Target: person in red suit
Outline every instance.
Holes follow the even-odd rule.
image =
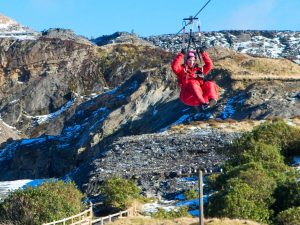
[[[204,81],[203,76],[207,75],[211,71],[213,67],[213,63],[209,56],[204,50],[204,48],[199,48],[200,53],[204,63],[204,67],[200,67],[196,64],[197,56],[196,52],[192,51],[188,51],[186,58],[186,62],[182,64],[185,56],[185,52],[183,49],[172,62],[171,66],[173,71],[177,76],[178,80],[178,84],[180,88],[180,100],[185,104],[191,106],[201,106],[204,110],[213,107],[217,102],[218,98],[218,94],[217,87],[215,83],[211,81]]]

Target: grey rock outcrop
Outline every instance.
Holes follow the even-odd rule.
[[[83,36],[76,35],[73,30],[68,29],[54,28],[50,28],[52,29],[44,30],[42,33],[43,36],[47,38],[59,39],[64,40],[68,40],[75,41],[78,43],[89,45],[93,44],[88,39]]]
[[[131,34],[127,32],[115,32],[115,33],[111,35],[107,35],[101,36],[97,38],[92,40],[92,42],[93,42],[99,46],[101,46],[109,44],[129,44],[142,45],[154,47],[155,46],[151,43],[138,37],[134,34]]]
[[[256,31],[247,30],[243,31],[229,31],[207,32],[201,32],[201,42],[208,47],[225,47],[239,52],[257,56],[272,58],[286,58],[300,64],[300,31]],[[182,36],[180,35],[167,34],[167,35],[150,36],[144,39],[166,50],[174,52],[179,52],[181,48]],[[196,41],[199,42],[200,38],[196,34],[195,37]]]
[[[114,176],[118,176],[136,180],[146,195],[153,196],[160,196],[178,192],[181,187],[177,185],[170,186],[166,184],[176,177],[187,176],[192,176],[197,172],[198,168],[209,171],[221,165],[226,158],[226,145],[230,143],[235,138],[239,137],[240,133],[229,132],[225,132],[215,129],[192,129],[194,130],[176,131],[167,131],[162,133],[123,137],[115,141],[110,145],[93,161],[80,167],[68,175],[76,181],[84,191],[90,195],[97,194],[99,185],[102,181]]]

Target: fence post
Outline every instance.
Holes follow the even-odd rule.
[[[204,225],[204,213],[203,208],[204,210],[203,203],[203,176],[202,171],[203,170],[199,169],[198,181],[199,185],[199,225]]]
[[[127,209],[127,217],[130,217],[130,209]]]
[[[90,202],[90,212],[89,221],[89,225],[92,225],[93,215],[93,204],[94,203]]]

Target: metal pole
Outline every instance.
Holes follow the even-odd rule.
[[[199,225],[204,225],[204,214],[203,207],[204,209],[203,204],[203,176],[202,171],[200,168],[199,170],[198,182],[199,186]]]

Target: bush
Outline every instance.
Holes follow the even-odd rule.
[[[247,184],[239,180],[232,180],[226,187],[224,190],[218,192],[211,197],[207,205],[207,212],[210,217],[224,217],[245,219],[249,219],[257,221],[266,223],[269,219],[272,214],[272,211],[269,211],[265,203],[262,201],[257,202],[257,197],[259,191],[251,187]]]
[[[199,194],[197,192],[193,187],[192,189],[190,189],[184,192],[184,195],[187,200],[192,200],[198,198],[199,198]]]
[[[282,184],[276,188],[274,195],[276,199],[274,206],[275,211],[278,212],[285,210],[291,207],[300,207],[300,182],[294,181],[295,182],[291,182],[293,181]]]
[[[278,225],[299,225],[300,223],[300,207],[293,207],[284,211],[283,211],[277,215],[276,220]]]
[[[265,165],[260,162],[252,162],[250,163],[249,163],[233,167],[229,169],[227,169],[226,173],[222,174],[218,177],[216,182],[222,187],[219,190],[225,186],[230,179],[237,178],[241,180],[246,183],[253,188],[267,189],[271,189],[273,191],[276,186],[276,182],[277,182],[276,178],[279,177],[286,177],[285,170],[281,171],[275,171],[266,169],[271,166],[269,164],[265,164]],[[287,167],[283,164],[282,164],[285,169]],[[282,167],[279,168],[282,169]],[[268,188],[263,188],[266,187]]]
[[[296,153],[300,148],[300,129],[288,125],[281,120],[277,120],[264,123],[257,127],[251,132],[246,133],[236,140],[229,147],[229,154],[230,159],[226,162],[224,169],[225,173],[218,176],[212,180],[212,184],[218,191],[209,200],[207,208],[209,216],[228,217],[232,218],[251,219],[260,222],[267,222],[274,219],[274,215],[278,214],[281,211],[293,206],[296,207],[300,206],[300,183],[295,182],[299,176],[298,172],[293,168],[286,165],[284,161],[284,156],[289,156]]]
[[[254,171],[249,170],[245,171],[242,171],[240,175],[238,177],[229,179],[226,183],[227,186],[234,186],[237,182],[245,183],[254,190],[253,196],[252,194],[251,199],[259,203],[266,204],[264,205],[269,206],[275,202],[275,200],[272,195],[275,189],[276,185],[276,184],[275,180],[267,175],[263,170],[261,171]]]
[[[113,206],[117,208],[124,209],[128,207],[132,204],[133,200],[141,198],[140,194],[140,190],[133,181],[124,179],[119,177],[113,177],[109,179],[101,186],[100,185],[100,190],[101,194],[105,197],[105,203]]]
[[[169,211],[164,210],[166,209],[160,208],[156,211],[156,212],[152,214],[152,217],[159,219],[173,219],[183,217],[187,217],[189,216],[188,211],[188,207],[184,206],[183,206],[178,209],[173,209]]]
[[[220,176],[222,176],[222,174],[213,173],[211,174],[207,176],[206,175],[206,179],[205,183],[207,184],[207,189],[210,191],[216,190],[220,190],[223,184],[220,181]]]
[[[300,145],[300,129],[290,126],[280,119],[275,121],[269,121],[264,123],[253,129],[253,131],[245,133],[242,137],[238,139],[232,144],[231,148],[231,152],[238,153],[245,148],[248,149],[249,145],[255,141],[279,147],[282,151],[283,154],[287,156],[299,153]]]
[[[57,181],[55,182],[47,182],[35,188],[29,187],[25,189],[17,190],[9,194],[9,195],[0,205],[0,223],[3,221],[10,221],[14,224],[30,225],[35,224],[40,224],[57,220],[79,213],[83,209],[82,200],[84,196],[76,187],[74,183],[65,183],[62,181]]]
[[[243,146],[239,144],[239,152],[231,155],[231,159],[228,163],[232,164],[231,165],[231,166],[235,166],[252,162],[269,162],[280,163],[284,163],[284,161],[283,157],[280,152],[280,148],[276,146],[270,145],[262,142],[251,140],[253,141],[249,142]]]

